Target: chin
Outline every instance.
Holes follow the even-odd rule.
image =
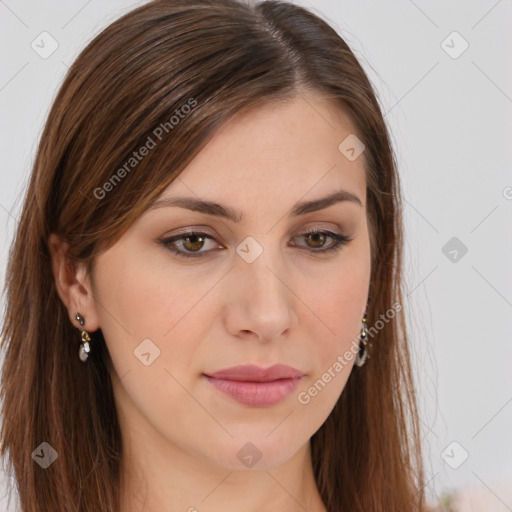
[[[230,470],[243,470],[247,469],[264,470],[274,469],[289,461],[305,444],[299,440],[293,439],[291,432],[284,430],[277,436],[276,424],[271,429],[267,429],[263,432],[253,429],[254,436],[247,431],[241,435],[230,438],[226,435],[225,442],[214,441],[217,447],[214,456],[214,463]],[[273,433],[272,429],[276,429]]]

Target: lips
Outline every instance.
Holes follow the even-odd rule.
[[[252,364],[250,365],[239,365],[212,373],[205,374],[210,377],[227,380],[232,380],[250,382],[267,382],[282,379],[288,379],[299,378],[303,376],[303,373],[292,367],[281,364],[277,364],[267,368],[262,368]]]
[[[241,365],[229,368],[209,374],[204,374],[205,379],[221,392],[240,403],[253,407],[268,407],[274,405],[288,397],[296,388],[304,374],[298,370],[289,366],[278,364],[265,369],[254,365]]]

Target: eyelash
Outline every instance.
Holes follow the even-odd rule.
[[[200,258],[205,256],[209,251],[190,253],[180,250],[179,250],[171,245],[177,241],[181,241],[189,237],[198,236],[214,240],[214,238],[207,233],[196,231],[192,231],[161,240],[161,243],[169,250],[178,256],[185,258]],[[306,249],[309,253],[316,254],[323,254],[340,250],[350,242],[352,238],[329,231],[325,230],[311,230],[297,236],[305,236],[317,234],[324,234],[335,240],[334,244],[326,249]]]

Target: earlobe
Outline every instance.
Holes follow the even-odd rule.
[[[88,280],[84,263],[79,262],[75,264],[68,258],[68,244],[64,242],[53,232],[48,239],[48,247],[51,257],[52,265],[52,269],[56,290],[61,300],[67,309],[70,320],[75,327],[80,328],[80,326],[77,322],[76,317],[77,311],[87,319],[87,330],[93,332],[99,328],[95,301]]]

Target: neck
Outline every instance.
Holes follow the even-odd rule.
[[[318,491],[312,468],[310,445],[309,441],[287,461],[278,467],[258,470],[233,470],[214,465],[162,440],[152,436],[142,442],[140,438],[134,443],[125,443],[121,476],[121,512],[160,512],[164,510],[171,512],[200,512],[205,509],[211,512],[226,512],[243,510],[249,512],[269,512],[277,510],[286,510],[290,512],[327,512]]]

